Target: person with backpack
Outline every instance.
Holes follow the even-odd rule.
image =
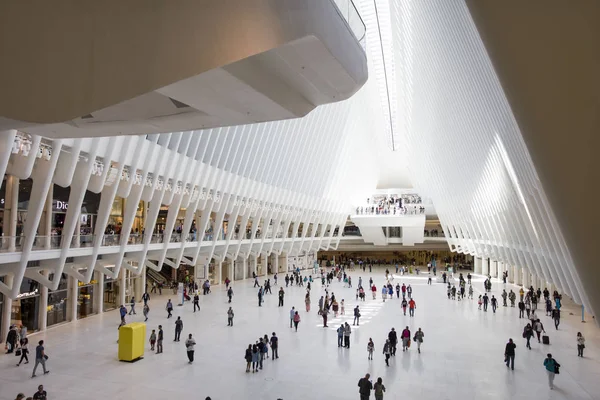
[[[354,320],[353,325],[359,325],[360,317],[361,316],[358,304],[354,309]]]
[[[545,359],[543,364],[546,370],[548,377],[548,381],[550,389],[553,390],[554,388],[554,383],[555,375],[559,373],[559,369],[560,365],[552,356],[549,352],[546,359]]]
[[[379,377],[373,387],[375,398],[375,400],[383,400],[383,394],[386,390],[386,389],[382,382],[382,378],[380,377]]]
[[[228,310],[227,312],[228,322],[228,326],[233,326],[233,323],[234,313],[231,306]]]
[[[293,318],[294,328],[295,326],[295,331],[297,332],[299,321],[300,323],[300,316],[298,312],[299,311],[296,311]]]

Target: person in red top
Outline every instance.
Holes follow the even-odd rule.
[[[376,295],[377,289],[375,285],[373,284],[371,288],[374,301],[376,299]]]
[[[406,326],[406,327],[402,332],[401,336],[403,349],[403,352],[408,350],[410,343],[409,345],[411,334],[408,326]]]
[[[402,284],[401,290],[403,298],[405,298],[406,292],[406,285],[404,284]]]
[[[413,298],[409,302],[409,313],[410,317],[414,317],[414,311],[416,307],[416,304]]]

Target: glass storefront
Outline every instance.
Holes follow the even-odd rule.
[[[11,324],[19,326],[26,326],[29,332],[34,332],[39,330],[38,322],[40,299],[40,290],[39,283],[28,278],[24,278],[17,299],[13,300],[11,310]]]
[[[85,284],[81,282],[78,282],[78,286],[77,313],[77,318],[81,319],[96,313],[96,310],[94,306],[94,290],[97,290],[97,280],[92,280],[89,284]]]
[[[107,276],[105,276],[103,298],[103,307],[104,311],[107,311],[115,309],[120,306],[119,302],[120,284],[119,280],[117,279],[114,280]]]
[[[61,278],[57,290],[49,290],[48,296],[47,315],[47,326],[51,326],[60,323],[67,322],[68,286],[68,278],[65,274],[61,274]],[[49,279],[53,279],[52,274]]]

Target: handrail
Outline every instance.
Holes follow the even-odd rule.
[[[353,0],[332,0],[341,15],[346,21],[352,32],[356,38],[358,42],[362,44],[364,40],[366,33],[366,26],[355,5]]]

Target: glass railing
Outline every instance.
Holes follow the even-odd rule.
[[[351,30],[355,36],[358,42],[364,45],[365,36],[366,32],[366,27],[353,1],[351,0],[333,0],[338,9],[340,13],[344,18],[347,22]]]

